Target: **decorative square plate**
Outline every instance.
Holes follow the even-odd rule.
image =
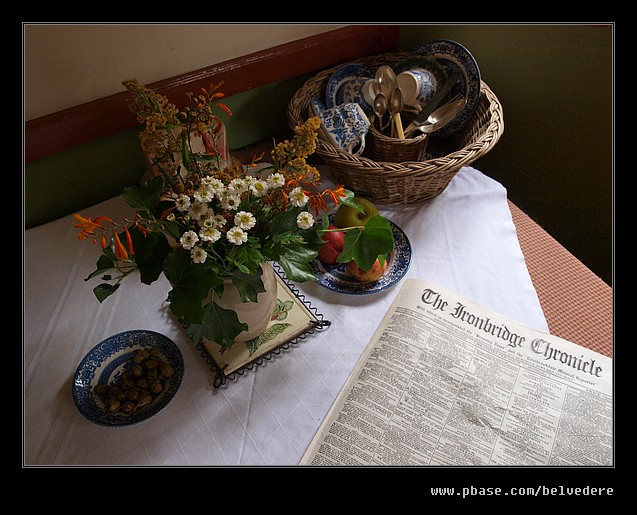
[[[272,263],[277,278],[277,299],[270,322],[262,335],[246,342],[237,342],[229,349],[204,338],[196,347],[214,372],[213,386],[217,388],[224,385],[227,381],[235,379],[246,371],[260,365],[304,338],[315,331],[329,327],[331,323],[323,318],[309,302],[283,277],[283,273],[278,264]]]

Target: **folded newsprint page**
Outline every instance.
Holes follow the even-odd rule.
[[[398,294],[302,459],[300,465],[483,466],[493,465],[516,466],[548,465],[563,466],[613,466],[613,438],[612,359],[566,340],[541,332],[486,309],[433,283],[424,280],[406,279]]]

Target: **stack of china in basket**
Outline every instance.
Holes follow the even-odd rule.
[[[288,106],[288,119],[291,127],[295,127],[316,114],[314,105],[321,101],[328,107],[340,103],[357,102],[369,118],[369,128],[363,150],[356,153],[338,146],[324,131],[320,132],[316,153],[330,166],[335,179],[359,195],[380,203],[414,203],[434,197],[442,192],[460,168],[470,164],[493,148],[504,131],[502,107],[496,96],[481,78],[476,61],[462,45],[450,40],[434,40],[411,52],[389,53],[367,57],[322,71],[308,80],[295,92]],[[397,74],[436,62],[436,73],[443,69],[442,76],[438,75],[439,87],[453,72],[460,72],[460,79],[446,98],[462,96],[466,102],[456,117],[438,131],[428,134],[415,133],[412,137],[401,139],[381,132],[377,118],[363,93],[363,86],[373,79],[378,68],[384,65],[390,66]],[[407,126],[417,111],[408,106],[400,113],[403,125]]]

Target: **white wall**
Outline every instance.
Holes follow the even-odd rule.
[[[123,91],[122,79],[137,77],[142,83],[151,83],[282,44],[339,28],[344,25],[286,24],[24,24],[23,29],[24,99],[25,119],[28,120]]]

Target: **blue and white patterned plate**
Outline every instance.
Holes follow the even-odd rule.
[[[347,64],[337,69],[329,78],[326,88],[326,107],[330,108],[340,104],[353,102],[361,105],[365,114],[369,116],[373,111],[373,107],[365,100],[362,89],[366,81],[375,76],[374,72],[364,66],[357,64]]]
[[[384,274],[378,281],[370,282],[362,282],[355,279],[347,270],[347,264],[336,263],[332,264],[324,264],[317,259],[310,263],[320,285],[335,292],[353,295],[359,295],[372,294],[384,291],[393,286],[403,278],[409,269],[412,251],[410,242],[404,232],[392,221],[388,220],[391,227],[395,243],[395,247],[388,257],[388,265]],[[333,223],[333,216],[330,216],[330,223]]]
[[[445,68],[448,76],[457,71],[461,71],[461,81],[449,92],[449,98],[458,94],[462,94],[466,100],[465,108],[461,111],[453,121],[431,135],[431,137],[441,137],[448,136],[460,130],[468,123],[475,112],[480,99],[481,77],[477,62],[469,51],[461,44],[451,40],[440,39],[431,41],[414,51],[414,55],[422,55],[436,60]]]
[[[72,386],[72,393],[75,404],[82,415],[92,422],[106,426],[123,426],[138,423],[156,414],[167,405],[174,396],[181,384],[184,372],[184,364],[182,354],[173,341],[161,334],[152,331],[140,330],[133,330],[114,335],[99,343],[83,358],[76,371]],[[123,412],[109,413],[104,409],[104,400],[93,392],[93,388],[99,383],[109,383],[118,377],[123,371],[132,366],[135,350],[142,349],[159,349],[160,358],[173,367],[173,373],[167,388],[147,406],[128,414]]]

